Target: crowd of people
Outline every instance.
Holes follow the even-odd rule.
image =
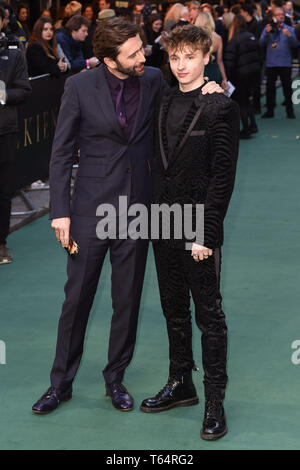
[[[219,6],[194,1],[166,4],[164,10],[157,9],[158,3],[136,0],[126,9],[117,9],[109,2],[101,0],[96,4],[83,5],[76,1],[69,2],[54,21],[51,11],[44,11],[32,28],[25,28],[26,12],[15,19],[7,3],[0,10],[0,27],[11,41],[21,42],[24,52],[7,49],[1,57],[10,67],[3,67],[6,88],[0,95],[2,126],[0,144],[7,161],[2,162],[2,169],[9,166],[8,157],[16,138],[16,106],[31,93],[26,68],[33,77],[48,73],[59,78],[68,72],[75,74],[66,81],[53,141],[50,165],[50,219],[57,240],[69,253],[64,302],[58,328],[56,353],[50,376],[51,387],[32,405],[34,414],[48,414],[72,398],[74,380],[82,357],[86,329],[106,253],[110,250],[112,304],[113,310],[108,351],[108,362],[103,372],[106,394],[118,411],[132,411],[135,401],[123,383],[124,373],[132,358],[135,346],[140,302],[148,253],[148,211],[151,205],[150,227],[162,310],[166,320],[169,344],[169,373],[166,385],[155,395],[142,401],[139,409],[147,414],[165,411],[175,407],[197,405],[199,400],[191,371],[196,368],[192,346],[191,295],[195,305],[195,321],[201,333],[205,407],[200,435],[203,440],[217,440],[228,432],[223,404],[227,382],[227,329],[220,290],[221,252],[224,236],[224,222],[234,185],[240,138],[248,139],[259,130],[254,116],[261,113],[261,80],[267,75],[267,108],[261,118],[273,118],[276,101],[276,78],[280,77],[283,87],[287,119],[294,119],[291,79],[292,61],[299,52],[299,23],[289,1],[271,0],[271,4],[251,2]],[[153,236],[152,207],[186,208],[196,233],[188,234],[181,225],[182,211],[166,222],[170,233],[164,234],[164,219]],[[142,204],[146,215],[134,229],[127,218],[127,211]],[[80,150],[79,166],[71,204],[70,187],[75,148]],[[0,264],[12,262],[6,246],[7,229],[0,237]],[[10,195],[7,191],[0,201],[8,230]],[[199,204],[203,206],[202,233],[197,232]],[[104,214],[108,206],[115,210],[112,215],[113,229]],[[120,206],[120,197],[125,197],[125,208]],[[144,236],[141,227],[145,221],[147,225]],[[18,87],[11,81],[17,77]]]
[[[267,79],[267,90],[266,111],[262,114],[262,118],[273,118],[276,104],[276,81],[279,76],[283,88],[287,119],[295,119],[292,101],[291,75],[293,58],[299,59],[300,19],[294,12],[293,1],[271,0],[269,5],[266,0],[257,1],[247,0],[236,3],[232,0],[225,1],[223,6],[200,2],[196,0],[177,3],[167,2],[153,2],[145,0],[136,0],[128,3],[128,8],[115,8],[112,1],[102,0],[83,5],[76,1],[72,1],[58,11],[54,19],[52,10],[43,10],[40,17],[30,31],[28,6],[20,4],[16,13],[8,3],[0,1],[6,12],[7,19],[3,29],[9,38],[21,41],[24,47],[30,76],[49,74],[58,77],[67,72],[75,73],[99,66],[99,59],[93,55],[93,37],[98,23],[114,16],[120,16],[129,21],[138,25],[143,43],[148,65],[161,68],[169,84],[176,85],[176,79],[172,76],[163,44],[164,36],[176,26],[190,23],[209,30],[212,36],[212,45],[210,53],[210,61],[205,70],[206,76],[220,84],[224,90],[229,90],[231,83],[234,87],[232,98],[240,105],[242,128],[240,137],[246,140],[258,131],[255,114],[261,114],[261,84],[265,75]]]

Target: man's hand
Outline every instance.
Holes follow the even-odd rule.
[[[206,259],[213,254],[213,250],[201,245],[199,245],[193,242],[191,256],[193,257],[194,261],[198,262],[201,260],[202,260]]]
[[[209,82],[201,89],[203,95],[209,93],[207,94],[211,94],[215,92],[219,93],[223,93],[225,91],[214,81],[208,81],[209,79],[208,77],[204,77],[204,81],[205,80]]]
[[[57,240],[61,243],[63,247],[67,247],[69,243],[70,225],[70,218],[66,217],[67,218],[61,218],[53,219],[51,225],[52,228],[54,229]]]
[[[265,29],[267,34],[269,34],[270,33],[272,29],[272,25],[271,24],[267,24]]]
[[[291,32],[287,29],[289,28],[283,28],[282,31],[282,33],[288,37],[291,37]]]

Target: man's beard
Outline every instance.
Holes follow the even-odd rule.
[[[117,71],[123,74],[133,77],[138,77],[142,76],[145,72],[145,68],[141,71],[136,70],[136,67],[128,68],[123,67],[120,62],[116,59],[115,60],[115,61],[117,65],[118,66]],[[139,66],[145,65],[144,64],[144,63],[140,63]]]

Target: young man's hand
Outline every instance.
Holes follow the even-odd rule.
[[[202,88],[202,94],[211,94],[215,92],[220,93],[224,93],[224,89],[218,85],[215,81],[208,81],[209,79],[208,77],[204,77],[204,81],[205,80],[209,82]]]
[[[213,254],[213,250],[201,245],[199,245],[193,242],[191,256],[193,257],[194,261],[198,262],[203,260],[206,259]]]

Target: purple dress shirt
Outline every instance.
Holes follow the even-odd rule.
[[[122,97],[122,107],[124,111],[126,119],[126,125],[122,127],[128,141],[131,136],[135,123],[140,97],[140,82],[138,77],[129,77],[123,80],[118,78],[109,71],[105,65],[104,68],[105,74],[110,91],[115,110],[117,107],[117,101],[118,97],[121,87],[122,82],[124,86]]]

